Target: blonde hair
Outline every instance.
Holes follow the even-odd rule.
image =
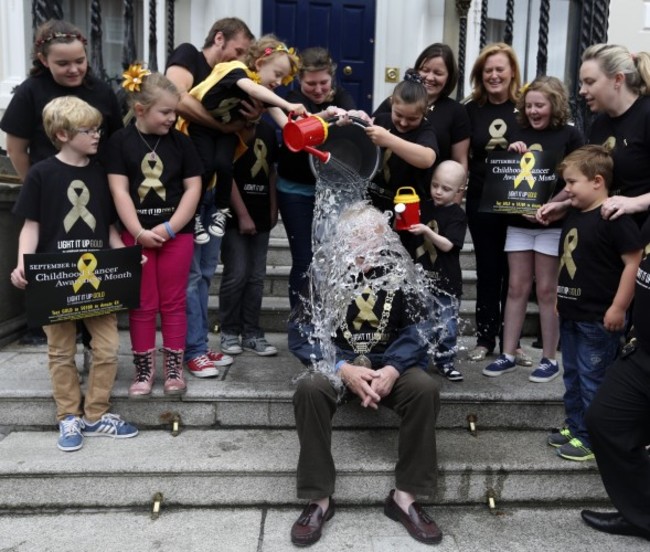
[[[167,92],[180,99],[180,93],[174,84],[167,77],[160,73],[153,73],[144,76],[138,90],[127,93],[127,100],[130,108],[133,109],[136,104],[140,104],[146,111],[160,98],[161,92]]]
[[[613,180],[613,160],[608,149],[603,146],[591,144],[582,147],[575,150],[565,157],[558,167],[558,173],[562,174],[567,168],[571,167],[575,168],[589,180],[593,181],[598,174],[603,178],[607,190],[609,190]]]
[[[486,45],[481,51],[473,66],[470,76],[473,89],[472,94],[472,99],[481,105],[485,104],[488,98],[488,94],[483,81],[483,70],[488,58],[497,54],[504,54],[508,58],[511,68],[513,76],[508,89],[508,99],[513,102],[517,101],[519,97],[519,90],[521,86],[521,74],[518,61],[515,53],[511,46],[502,42]]]
[[[585,50],[582,57],[582,63],[591,60],[597,61],[600,68],[609,78],[613,78],[617,73],[622,73],[625,77],[625,84],[633,93],[641,95],[650,95],[650,54],[646,52],[631,53],[626,47],[614,44],[595,44]]]
[[[98,110],[86,102],[75,96],[62,96],[52,100],[44,107],[42,116],[45,133],[55,146],[60,149],[62,144],[58,139],[56,135],[60,132],[66,132],[71,136],[77,135],[77,129],[87,127],[91,128],[100,126],[102,122],[102,115]]]
[[[525,113],[526,95],[532,91],[537,91],[543,94],[549,100],[551,107],[550,128],[560,128],[567,124],[571,115],[566,87],[558,78],[551,76],[539,76],[528,85],[524,86],[516,105],[518,112],[516,116],[519,123],[522,127],[526,128],[530,127],[530,123]]]
[[[247,53],[245,63],[249,70],[257,72],[256,62],[259,60],[261,63],[265,63],[280,55],[287,55],[290,65],[290,74],[284,79],[282,84],[289,84],[299,71],[301,63],[299,58],[293,48],[289,48],[273,34],[268,34],[263,36],[251,45]]]

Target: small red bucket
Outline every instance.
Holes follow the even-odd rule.
[[[291,114],[289,114],[289,118],[282,131],[284,142],[288,149],[293,152],[298,152],[303,150],[307,147],[311,147],[323,144],[327,140],[329,124],[320,117],[313,115],[305,117],[301,119],[291,119]]]
[[[400,187],[397,191],[394,200],[394,206],[395,218],[394,229],[398,231],[407,230],[410,226],[420,223],[420,200],[413,187]]]

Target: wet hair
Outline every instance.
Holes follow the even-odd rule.
[[[412,104],[420,105],[422,110],[423,116],[426,112],[428,104],[428,97],[426,89],[423,83],[422,79],[417,71],[413,69],[408,69],[405,74],[404,80],[397,84],[393,91],[391,98],[391,104],[397,100],[405,104],[411,105]]]
[[[234,38],[238,33],[243,33],[245,37],[252,41],[254,39],[254,35],[244,21],[235,17],[228,18],[224,18],[217,21],[212,25],[204,42],[203,49],[213,46],[217,33],[222,33],[225,42],[226,42]]]
[[[605,146],[593,145],[586,145],[575,150],[565,157],[558,167],[558,173],[562,174],[564,170],[571,167],[576,169],[585,176],[588,180],[593,181],[598,174],[603,178],[607,190],[609,190],[613,179],[613,168],[614,164],[610,153]]]
[[[293,48],[289,48],[273,34],[268,34],[263,36],[251,45],[247,53],[245,63],[249,70],[257,72],[256,62],[260,59],[263,64],[269,61],[275,56],[284,55],[288,57],[290,64],[290,72],[288,76],[284,78],[282,84],[289,84],[294,77],[298,73],[300,66],[300,60]]]
[[[625,84],[633,93],[641,95],[650,95],[650,54],[646,52],[631,53],[626,47],[614,44],[596,44],[587,48],[582,55],[582,62],[593,60],[597,61],[600,68],[609,78],[613,78],[617,73],[622,73],[625,77]]]
[[[516,105],[518,112],[516,116],[518,123],[524,128],[530,127],[530,123],[525,113],[525,109],[526,97],[529,92],[536,91],[541,93],[549,100],[551,107],[551,114],[549,128],[560,128],[567,124],[571,115],[567,91],[564,85],[558,78],[551,76],[539,76],[529,84],[523,87],[519,98]]]
[[[449,46],[443,43],[433,43],[423,50],[415,61],[414,68],[419,71],[425,63],[431,59],[439,57],[442,58],[448,73],[448,78],[446,83],[440,93],[440,97],[445,97],[449,96],[457,84],[459,75],[458,68],[453,52]]]
[[[505,43],[500,42],[487,45],[482,49],[473,66],[470,76],[473,89],[472,94],[472,99],[481,105],[485,104],[488,98],[488,94],[483,82],[483,70],[489,57],[498,54],[504,54],[508,58],[512,71],[512,79],[508,91],[508,100],[515,102],[519,99],[519,90],[521,86],[521,74],[518,61],[515,53],[512,47]]]
[[[39,60],[39,54],[47,58],[52,44],[69,44],[75,41],[81,42],[85,47],[87,40],[82,33],[81,30],[67,21],[51,19],[39,26],[36,32],[32,56],[32,67],[30,70],[30,76],[37,75],[50,70]],[[87,75],[90,69],[88,65]]]
[[[127,103],[132,110],[136,104],[140,104],[146,111],[160,98],[161,92],[169,92],[180,100],[180,94],[176,86],[164,75],[160,73],[152,73],[142,78],[143,79],[139,89],[127,93]]]
[[[336,83],[335,74],[337,65],[332,59],[328,50],[321,47],[312,47],[301,51],[300,58],[299,78],[303,79],[306,73],[325,71],[329,74],[332,80],[330,92],[324,100],[326,102],[332,101],[336,93]]]
[[[44,129],[46,134],[52,143],[59,149],[63,146],[56,136],[59,132],[64,131],[74,137],[78,128],[90,128],[99,127],[102,122],[102,115],[98,110],[86,102],[74,95],[58,97],[47,103],[43,110],[42,116]]]

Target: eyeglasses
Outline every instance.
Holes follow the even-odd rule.
[[[103,133],[103,129],[99,128],[91,128],[89,129],[74,129],[75,132],[79,134],[84,134],[89,136],[95,134],[101,137]]]

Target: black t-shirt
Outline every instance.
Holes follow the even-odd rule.
[[[623,114],[617,117],[611,117],[603,113],[599,114],[593,122],[588,138],[588,143],[593,144],[609,145],[613,148],[611,152],[614,162],[614,181],[609,195],[622,195],[630,197],[635,197],[650,192],[650,97],[642,96]]]
[[[187,43],[183,43],[174,50],[167,61],[167,69],[171,66],[179,66],[188,70],[193,75],[193,85],[200,83],[211,73],[212,69],[201,51],[191,44]]]
[[[440,97],[437,101],[429,105],[426,116],[427,120],[432,124],[437,138],[439,149],[439,154],[434,165],[434,167],[443,161],[451,159],[451,149],[453,145],[470,137],[470,125],[467,112],[461,104],[454,100],[448,97]],[[381,113],[391,113],[391,103],[389,97],[375,110],[373,117]]]
[[[382,147],[382,161],[379,169],[368,187],[368,193],[373,204],[381,210],[392,209],[393,199],[398,188],[405,186],[413,187],[422,201],[429,196],[430,185],[433,168],[421,169],[412,166],[388,149]],[[404,140],[430,148],[438,155],[438,145],[433,127],[427,119],[423,119],[419,127],[405,133],[400,133],[393,124],[390,113],[381,113],[375,119],[374,124],[387,129],[392,133]]]
[[[166,135],[139,134],[136,127],[132,124],[116,133],[109,142],[109,155],[107,163],[107,173],[112,174],[126,175],[129,181],[129,191],[137,212],[139,220],[143,228],[150,229],[170,219],[178,206],[184,191],[183,179],[201,175],[203,171],[202,164],[189,137],[173,129]],[[193,231],[193,223],[188,223],[180,232],[184,233]],[[152,149],[156,150],[156,159],[152,160]],[[144,196],[141,201],[139,194],[140,188]]]
[[[85,167],[70,166],[53,156],[30,167],[13,211],[17,215],[39,223],[39,238],[36,253],[54,253],[80,251],[89,251],[109,248],[109,226],[116,221],[116,214],[109,188],[105,170],[96,161],[92,161]]]
[[[513,132],[518,126],[516,120],[516,108],[514,103],[509,100],[501,104],[493,104],[488,101],[482,106],[475,101],[471,101],[465,106],[469,117],[471,130],[469,160],[469,177],[467,197],[480,198],[484,182],[486,167],[486,154],[493,151],[506,151],[508,146],[512,141]]]
[[[228,123],[234,120],[241,119],[242,115],[239,112],[241,101],[249,99],[249,95],[236,85],[239,80],[249,78],[244,69],[238,68],[234,68],[226,74],[202,97],[201,102],[208,112],[217,120],[223,123]]]
[[[557,296],[558,313],[564,318],[577,321],[602,321],[616,294],[624,266],[621,255],[641,249],[640,231],[633,219],[627,215],[611,220],[604,220],[601,215],[600,206],[587,212],[571,209],[563,227],[559,247],[560,265]]]
[[[38,75],[29,77],[17,87],[0,123],[0,128],[7,133],[29,141],[29,153],[30,165],[57,154],[58,151],[46,134],[43,126],[42,113],[43,109],[48,102],[55,98],[70,95],[80,98],[99,110],[103,117],[102,125],[103,133],[99,144],[98,159],[105,160],[107,138],[123,126],[120,109],[115,94],[107,84],[89,75],[85,79],[86,83],[76,87],[67,87],[57,84],[48,70]]]
[[[584,139],[579,129],[572,125],[566,125],[560,128],[548,128],[541,130],[536,130],[530,127],[524,128],[517,126],[512,135],[512,141],[522,141],[527,145],[529,150],[552,152],[556,153],[556,164],[559,164],[564,157],[584,144]],[[527,228],[541,228],[541,225],[530,222],[522,216],[513,215],[507,220],[511,226]],[[557,175],[555,188],[551,196],[553,197],[562,190],[565,185],[561,175]],[[563,222],[560,220],[547,225],[551,227],[560,228]]]
[[[271,226],[270,213],[270,177],[272,173],[274,164],[277,160],[278,142],[274,128],[262,121],[257,127],[254,141],[243,156],[237,160],[234,166],[234,178],[243,201],[256,227],[257,231],[262,232],[269,231]],[[237,216],[233,215],[227,224],[229,228],[238,228]]]
[[[648,219],[641,230],[641,240],[643,247],[642,259],[639,268],[637,272],[633,312],[633,323],[639,344],[647,353],[650,353],[650,325],[647,318],[650,311],[650,219]]]
[[[467,218],[463,209],[458,205],[454,203],[444,206],[435,206],[431,200],[421,204],[421,222],[452,242],[453,248],[446,252],[438,249],[430,242],[423,237],[415,252],[409,251],[416,262],[421,264],[426,271],[432,273],[436,289],[460,298],[462,294],[462,274],[459,256],[464,243],[467,227]]]
[[[315,178],[310,168],[309,161],[309,154],[302,152],[293,153],[281,144],[279,155],[278,168],[278,175],[290,181],[307,185],[313,187],[315,183]],[[338,87],[332,100],[319,104],[315,104],[302,93],[300,89],[293,90],[288,93],[286,98],[288,102],[303,104],[310,113],[318,113],[326,109],[331,106],[335,106],[347,110],[351,110],[356,108],[353,98],[348,92]]]

